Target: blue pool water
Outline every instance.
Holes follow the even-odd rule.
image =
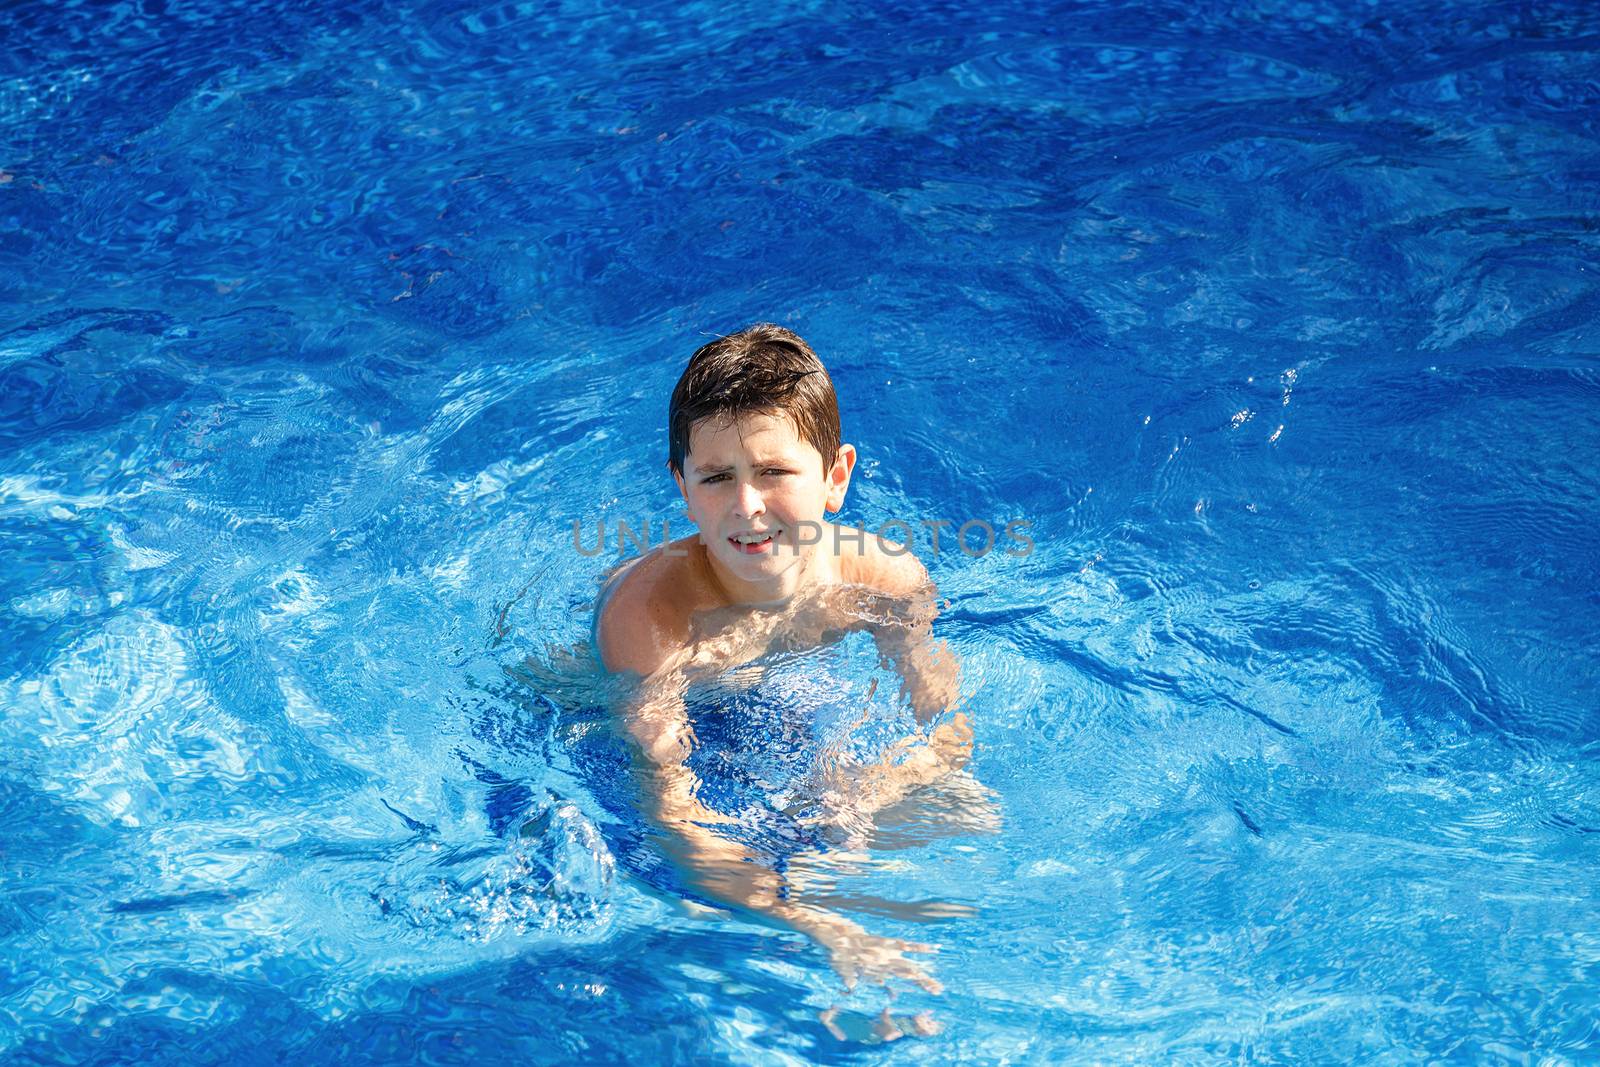
[[[1584,1062],[1600,1057],[1600,533],[1600,12],[1587,2],[909,4],[145,3],[9,6],[0,29],[0,1054],[21,1062],[1266,1062]],[[1031,520],[1031,555],[922,553],[949,604],[938,630],[960,654],[977,749],[964,801],[923,800],[829,860],[826,898],[875,933],[938,943],[939,997],[905,984],[843,992],[821,953],[798,937],[687,906],[637,817],[587,641],[597,579],[617,556],[575,552],[571,525],[682,516],[663,466],[665,397],[688,353],[709,334],[767,318],[802,332],[832,368],[860,466],[845,519]],[[848,641],[808,663],[821,703],[866,699],[879,668]],[[938,1035],[875,1042],[882,1009],[934,1015]]]

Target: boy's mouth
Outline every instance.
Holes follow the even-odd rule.
[[[750,555],[760,554],[772,550],[774,543],[774,531],[760,531],[733,535],[728,538],[728,542],[739,552]]]

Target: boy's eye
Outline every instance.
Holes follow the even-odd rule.
[[[731,476],[726,472],[706,476],[701,479],[701,484],[713,484],[727,480]],[[794,473],[786,468],[767,468],[763,470],[763,474],[771,476],[782,476]]]

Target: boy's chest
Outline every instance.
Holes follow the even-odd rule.
[[[690,666],[707,670],[725,670],[776,653],[799,651],[835,644],[850,634],[870,627],[870,616],[858,607],[854,595],[829,592],[782,612],[752,612],[747,609],[720,609],[703,613],[693,621]]]

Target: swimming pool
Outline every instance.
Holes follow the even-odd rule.
[[[1600,1050],[1600,710],[1600,479],[1596,157],[1600,15],[1583,3],[1353,3],[984,5],[196,4],[10,8],[0,90],[0,612],[0,1049],[25,1061],[710,1061],[1587,1061]],[[602,558],[574,551],[572,524],[682,517],[663,465],[666,391],[703,337],[761,318],[793,326],[831,366],[860,465],[845,519],[1032,521],[1030,555],[922,553],[950,603],[939,629],[963,657],[979,779],[994,796],[999,832],[911,812],[829,873],[836,904],[878,933],[940,943],[933,966],[947,991],[840,989],[821,954],[797,938],[683,905],[634,824],[585,641]],[[873,1019],[932,1011],[939,1035],[874,1044]],[[837,692],[863,692],[877,668],[843,649]]]

